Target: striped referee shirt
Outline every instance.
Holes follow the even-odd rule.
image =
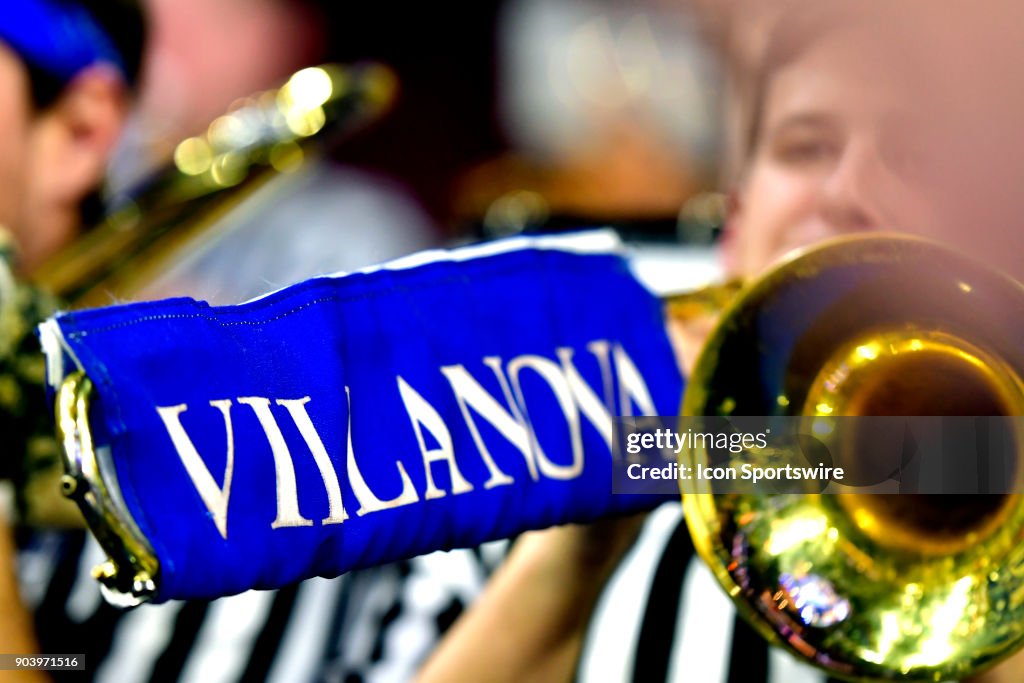
[[[85,653],[88,679],[116,683],[179,681],[214,683],[242,681],[372,683],[398,683],[410,680],[450,625],[483,588],[488,577],[504,556],[507,543],[493,543],[474,550],[441,552],[332,579],[315,579],[276,591],[254,591],[210,602],[179,602],[121,611],[103,602],[89,569],[104,558],[101,550],[83,531],[22,534],[19,572],[27,604],[33,609],[42,653]],[[650,515],[639,539],[611,579],[597,607],[577,673],[577,680],[588,683],[667,681],[707,683],[832,683],[823,673],[768,645],[741,619],[704,564],[697,560],[678,504],[666,504]]]

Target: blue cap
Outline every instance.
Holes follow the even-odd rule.
[[[68,82],[84,69],[97,64],[107,64],[117,69],[125,79],[129,81],[123,59],[109,35],[85,8],[73,1],[50,0],[17,0],[6,4],[0,13],[0,41],[4,42],[28,64],[49,74],[64,82]]]

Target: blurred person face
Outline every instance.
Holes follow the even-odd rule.
[[[728,268],[737,275],[754,275],[792,249],[842,234],[879,230],[909,232],[938,241],[1021,275],[1019,216],[1024,215],[1019,192],[1012,194],[1013,178],[1024,178],[1015,152],[1018,103],[1010,104],[997,82],[1007,59],[1017,52],[1012,41],[1001,43],[1013,51],[988,47],[993,40],[983,26],[970,35],[960,29],[970,16],[907,5],[902,16],[873,17],[853,25],[840,23],[813,35],[812,40],[769,71],[763,80],[754,138],[732,207],[725,252]]]
[[[0,43],[0,206],[0,224],[11,231],[18,246],[21,266],[29,270],[74,238],[79,228],[81,202],[101,181],[107,160],[121,127],[127,106],[127,94],[120,76],[109,67],[99,65],[85,69],[66,86],[57,101],[42,111],[33,107],[28,75],[23,63],[10,49]]]
[[[0,138],[0,226],[13,226],[19,216],[21,201],[24,195],[24,175],[23,170],[27,153],[27,134],[30,120],[29,87],[26,75],[18,58],[0,42],[0,130],[3,134]]]
[[[854,30],[820,40],[776,71],[765,85],[754,142],[730,220],[731,238],[729,268],[738,274],[753,275],[792,249],[835,236],[859,231],[894,230],[932,233],[938,221],[922,157],[928,143],[911,94],[915,86],[910,68],[891,62],[892,55],[883,50],[864,51],[864,33]]]

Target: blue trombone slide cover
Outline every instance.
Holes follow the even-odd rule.
[[[523,238],[448,251],[428,252],[360,272],[312,279],[238,306],[218,307],[183,298],[60,314],[40,327],[51,387],[69,371],[83,369],[96,385],[89,422],[126,506],[161,562],[157,600],[222,597],[254,588],[274,588],[317,575],[328,576],[442,549],[466,547],[530,530],[651,508],[664,498],[612,494],[613,421],[617,416],[676,415],[684,383],[666,333],[661,302],[636,280],[614,234],[600,231],[560,238]]]

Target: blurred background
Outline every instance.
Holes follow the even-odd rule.
[[[354,126],[351,106],[318,128],[307,163],[294,163],[260,196],[226,191],[231,216],[167,260],[158,282],[145,285],[145,297],[185,293],[219,302],[239,301],[316,273],[351,269],[429,246],[515,234],[615,224],[627,239],[646,244],[643,270],[657,286],[681,288],[716,277],[718,270],[707,249],[720,230],[723,203],[719,194],[723,78],[695,8],[654,2],[613,3],[596,0],[507,0],[477,3],[457,10],[378,3],[353,6],[317,1],[227,0],[212,5],[198,0],[145,0],[152,32],[137,108],[110,170],[107,195],[114,212],[147,201],[170,180],[153,181],[173,161],[183,139],[223,135],[223,113],[253,107],[252,94],[276,87],[302,67],[329,62],[355,66],[378,63],[390,69],[394,95]],[[681,261],[693,267],[667,272]],[[157,212],[147,207],[143,223]]]

